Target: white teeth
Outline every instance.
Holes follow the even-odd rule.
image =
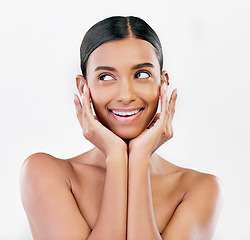
[[[115,115],[122,116],[131,116],[136,114],[139,113],[140,110],[136,110],[128,112],[120,112],[112,110],[111,110]]]

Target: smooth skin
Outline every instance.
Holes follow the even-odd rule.
[[[179,167],[163,159],[155,152],[160,146],[173,137],[173,129],[172,125],[177,95],[177,90],[173,91],[169,101],[166,89],[169,80],[166,71],[161,72],[154,48],[146,41],[130,37],[122,40],[106,43],[97,48],[90,56],[87,68],[87,80],[78,74],[76,81],[81,98],[75,95],[74,100],[78,120],[82,128],[84,137],[96,146],[91,150],[73,158],[63,160],[44,153],[38,153],[29,157],[23,165],[21,173],[21,194],[24,207],[28,217],[34,240],[83,240],[87,239],[108,240],[152,240],[156,239],[181,240],[211,240],[222,205],[222,189],[220,181],[214,176]],[[138,116],[129,121],[113,115],[112,111],[129,111],[139,109]],[[161,112],[155,114],[160,96]],[[91,109],[91,102],[93,103],[96,115],[94,116]]]

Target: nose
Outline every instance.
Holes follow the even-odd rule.
[[[125,104],[128,104],[136,99],[135,87],[132,81],[123,80],[125,81],[120,81],[117,94],[117,101],[121,102]]]

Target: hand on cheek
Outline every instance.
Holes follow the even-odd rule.
[[[114,151],[126,150],[127,147],[124,141],[104,126],[98,121],[97,117],[93,115],[91,108],[90,95],[90,90],[85,84],[83,93],[81,97],[82,99],[82,103],[77,95],[74,96],[74,101],[76,109],[77,117],[82,128],[84,137],[93,144],[104,153],[105,156],[111,155]],[[116,148],[112,147],[116,145]]]
[[[139,152],[147,156],[151,156],[161,145],[173,137],[173,130],[172,123],[175,110],[175,105],[177,97],[177,88],[172,93],[168,103],[168,99],[166,89],[166,83],[162,83],[160,90],[161,108],[161,113],[157,113],[149,127],[141,134],[136,138],[131,140],[129,144],[129,149],[130,153]]]

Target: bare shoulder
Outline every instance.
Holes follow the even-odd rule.
[[[72,170],[71,164],[66,160],[57,158],[45,153],[36,153],[27,158],[23,164],[21,171],[20,187],[22,203],[29,220],[32,232],[33,238],[38,239],[37,235],[42,239],[54,239],[54,233],[57,232],[57,239],[86,239],[90,231],[85,220],[82,216],[72,193],[72,187],[70,177]]]
[[[178,179],[179,183],[183,188],[185,193],[184,195],[184,199],[189,198],[196,197],[196,195],[200,197],[205,196],[203,197],[207,199],[207,201],[215,202],[219,202],[223,199],[224,191],[223,185],[221,180],[216,176],[212,174],[205,173],[197,171],[192,169],[177,167],[178,170],[176,171],[179,175]]]
[[[180,171],[182,172],[180,180],[185,183],[187,197],[190,195],[196,194],[196,193],[200,195],[210,196],[211,199],[213,195],[214,199],[220,199],[220,201],[223,197],[223,185],[221,180],[216,176],[212,174],[204,173],[190,169],[184,169],[184,168]]]
[[[192,169],[184,168],[178,166],[163,159],[164,158],[159,158],[158,171],[158,175],[163,176],[163,181],[161,181],[162,187],[170,188],[170,184],[180,195],[182,206],[184,202],[186,206],[192,204],[196,207],[205,205],[210,206],[210,209],[218,207],[221,208],[223,202],[224,194],[224,190],[222,182],[219,178],[214,175],[197,171]]]
[[[217,177],[211,174],[204,173],[190,169],[179,167],[171,163],[167,162],[168,167],[172,171],[168,174],[166,174],[166,179],[169,178],[174,184],[174,191],[178,193],[180,197],[176,208],[171,220],[170,220],[162,234],[162,239],[211,239],[213,233],[223,205],[223,186],[221,180]],[[184,229],[183,231],[179,231],[179,228]]]
[[[176,184],[178,184],[181,188],[185,189],[185,193],[197,191],[202,192],[205,194],[208,194],[212,192],[222,195],[223,193],[223,185],[221,180],[217,177],[215,175],[201,172],[191,169],[181,167],[169,162],[162,158],[161,159],[158,168],[161,169],[161,175],[164,175],[173,179],[175,179]]]
[[[42,165],[46,166],[48,164],[58,164],[62,161],[64,161],[63,159],[57,158],[49,154],[41,152],[37,152],[39,153],[35,153],[30,156],[24,161],[23,166],[24,167],[32,165]]]
[[[21,170],[21,179],[26,176],[26,177],[31,175],[38,178],[41,175],[43,175],[43,179],[46,175],[52,174],[52,173],[56,175],[66,173],[67,169],[69,169],[69,162],[65,160],[58,158],[55,157],[46,153],[39,152],[41,153],[37,153],[33,154],[26,159],[23,164]]]
[[[34,193],[35,189],[39,189],[46,188],[46,186],[51,185],[55,183],[63,182],[69,190],[71,186],[70,177],[72,171],[70,163],[67,161],[53,156],[45,153],[40,152],[33,154],[26,159],[23,164],[21,168],[20,175],[20,186],[21,194],[22,198],[27,195],[28,192],[32,190]]]
[[[224,195],[224,190],[222,182],[217,176],[210,174],[197,171],[190,169],[186,169],[182,168],[181,173],[180,181],[183,185],[184,193],[182,201],[179,208],[183,210],[182,213],[186,212],[200,223],[202,223],[207,226],[210,225],[207,229],[214,229],[216,223],[221,211],[223,203]],[[209,231],[213,233],[213,230]]]

